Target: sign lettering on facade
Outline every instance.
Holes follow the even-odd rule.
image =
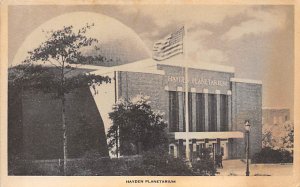
[[[228,86],[228,82],[227,81],[211,79],[207,78],[202,78],[203,77],[199,78],[193,78],[190,80],[188,81],[191,82],[192,84],[201,85],[218,86]],[[168,76],[168,82],[174,82],[181,83],[185,83],[185,77],[183,76]]]

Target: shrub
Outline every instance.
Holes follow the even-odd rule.
[[[214,176],[216,172],[216,168],[214,164],[214,160],[210,157],[210,151],[207,147],[206,149],[202,149],[199,160],[196,161],[192,163],[192,167],[194,172],[196,175],[205,176]]]
[[[141,152],[150,150],[155,148],[155,147],[165,143],[168,141],[167,136],[165,129],[167,127],[167,123],[163,119],[163,114],[153,110],[150,105],[150,101],[148,96],[137,95],[136,97],[131,100],[126,100],[120,99],[113,107],[113,111],[108,114],[113,123],[109,130],[107,134],[108,142],[108,147],[112,154],[116,154],[116,150],[117,142],[121,143],[118,145],[121,155],[130,155],[141,154]]]
[[[49,175],[49,173],[43,169],[38,166],[38,164],[35,164],[31,161],[19,160],[14,167],[14,171],[12,171],[11,175],[24,176],[29,176],[33,175],[36,176],[40,176]]]
[[[215,168],[213,159],[209,156],[210,151],[207,149],[203,150],[200,159],[192,163],[192,167],[189,167],[185,160],[179,158],[175,158],[168,154],[166,147],[160,145],[159,147],[143,153],[141,162],[135,162],[128,168],[130,175],[138,175],[143,176],[141,175],[160,176],[189,176],[193,175],[206,176],[214,176],[216,172],[216,168]]]
[[[252,163],[292,163],[293,161],[293,156],[289,151],[281,149],[276,150],[269,147],[265,147],[267,148],[263,148],[260,152],[255,154],[252,159]]]
[[[132,176],[133,175],[140,175],[161,176],[178,176],[193,175],[193,172],[186,163],[182,160],[178,158],[175,158],[169,155],[165,147],[161,146],[154,149],[144,152],[143,155],[142,162],[137,164],[137,163],[131,166],[130,166],[129,170]]]

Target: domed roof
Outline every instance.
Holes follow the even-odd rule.
[[[86,12],[73,12],[57,16],[41,25],[32,32],[25,40],[18,50],[13,60],[13,65],[19,64],[28,56],[27,52],[32,50],[40,45],[46,38],[44,31],[54,30],[64,28],[62,27],[72,25],[75,31],[87,24],[95,24],[92,28],[86,32],[86,36],[98,39],[99,42],[98,47],[101,49],[97,51],[92,47],[86,48],[82,51],[84,55],[89,55],[94,56],[100,54],[108,59],[112,59],[112,62],[100,63],[94,63],[94,65],[100,65],[111,66],[129,63],[132,62],[150,57],[150,53],[146,46],[137,34],[131,29],[115,19],[98,13]]]

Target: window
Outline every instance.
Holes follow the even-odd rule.
[[[204,132],[205,130],[205,109],[204,94],[200,93],[197,93],[196,96],[196,131],[199,132]]]
[[[216,95],[212,94],[208,94],[208,124],[209,128],[208,131],[213,132],[213,131],[217,131],[217,110]]]
[[[228,131],[228,96],[226,95],[221,94],[220,97],[220,131]]]
[[[193,93],[188,93],[188,102],[189,122],[188,120],[189,126],[189,132],[192,132],[196,130],[196,132],[203,132],[208,131],[213,132],[217,131],[217,110],[220,110],[220,131],[228,131],[228,115],[229,111],[228,104],[228,96],[224,94],[220,94],[220,107],[221,108],[217,109],[217,94],[208,94],[207,100],[208,104],[208,129],[205,129],[205,98],[203,93],[196,93],[194,100],[193,99]],[[186,112],[185,101],[185,93],[183,92],[169,91],[169,132],[178,132],[181,130],[186,131],[185,112]],[[195,110],[196,114],[193,114],[193,105],[197,106]],[[196,129],[193,129],[193,125],[196,125]],[[178,123],[182,123],[182,130],[181,128],[181,124]],[[181,99],[179,102],[179,97]],[[196,119],[196,121],[192,120]],[[181,109],[181,111],[178,110]],[[178,119],[181,118],[181,120]]]
[[[180,131],[179,124],[180,126],[179,116],[179,112],[181,112],[180,117],[182,114],[182,129],[184,133],[186,130],[185,114],[186,110],[185,103],[185,93],[183,92],[169,91],[169,131],[172,132],[178,132]],[[192,93],[188,93],[188,100],[189,120],[189,131],[192,132]],[[182,94],[181,96],[182,100],[179,102],[180,94]],[[181,109],[184,111],[179,111],[179,109]],[[179,107],[179,105],[180,104],[183,106]]]
[[[186,110],[185,105],[186,107],[185,100],[185,94],[186,93],[182,92],[182,101],[183,115],[182,113],[183,117],[183,132],[187,131],[186,130],[186,122],[185,124],[186,121],[185,116],[186,118],[185,114]]]
[[[193,120],[192,107],[194,106],[191,106],[197,103],[193,103],[192,98],[192,94],[190,91],[188,94],[188,104],[189,120],[189,132],[193,132]]]
[[[170,91],[169,94],[169,131],[172,132],[178,132],[179,130],[179,110],[178,93],[174,91]]]
[[[170,146],[170,155],[174,156],[175,158],[175,153],[174,146]]]

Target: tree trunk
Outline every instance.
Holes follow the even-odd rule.
[[[65,94],[64,83],[65,79],[64,72],[64,61],[62,60],[63,61],[62,65],[61,74],[61,105],[62,103],[61,108],[62,121],[63,137],[63,172],[66,177],[67,174],[67,131],[66,127],[65,112]]]
[[[116,134],[116,138],[115,136],[116,140],[116,155],[118,159],[119,157],[119,136],[118,132],[119,134],[118,129],[117,127]]]
[[[66,130],[67,132],[66,128],[65,115],[65,101],[64,92],[61,97],[62,107],[61,105],[62,109],[62,120],[63,136],[63,170],[65,177],[67,173],[67,139]]]

